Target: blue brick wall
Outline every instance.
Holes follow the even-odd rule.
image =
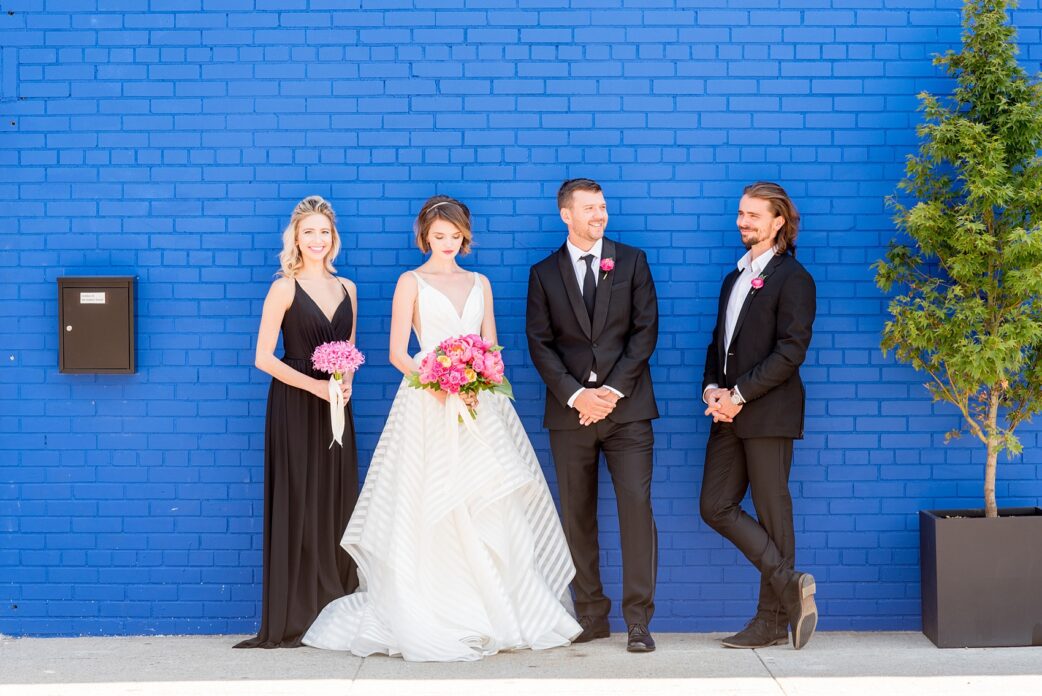
[[[477,252],[465,262],[490,276],[521,414],[546,466],[548,439],[539,426],[541,387],[524,350],[523,317],[527,267],[563,241],[552,195],[562,178],[589,175],[606,185],[614,236],[647,249],[659,289],[663,329],[653,368],[661,403],[654,491],[662,542],[657,629],[692,631],[734,629],[752,611],[757,578],[735,551],[698,520],[696,501],[707,430],[697,391],[720,279],[739,254],[733,214],[742,185],[757,178],[783,181],[805,214],[799,254],[819,283],[819,316],[807,366],[807,438],[798,444],[792,478],[801,565],[818,575],[824,629],[918,628],[917,509],[979,504],[982,453],[970,440],[944,447],[941,434],[958,423],[952,410],[929,403],[916,374],[881,357],[877,346],[886,303],[874,287],[870,266],[894,232],[881,198],[892,191],[915,140],[916,92],[948,90],[929,57],[959,42],[959,4],[953,0],[497,0],[0,0],[0,632],[31,635],[252,632],[259,612],[263,417],[267,378],[252,367],[255,330],[287,215],[298,198],[314,192],[330,198],[340,213],[345,245],[338,267],[360,285],[360,344],[370,357],[354,391],[362,463],[368,462],[398,379],[385,360],[392,279],[422,259],[410,242],[410,224],[422,200],[436,192],[460,196],[476,213]],[[57,374],[57,276],[137,275],[138,373],[131,376],[74,376]],[[1006,505],[1040,503],[1042,459],[1035,428],[1024,432],[1025,453],[1000,471],[999,496]],[[1026,0],[1015,14],[1025,64],[1034,73],[1042,60],[1042,7]],[[612,597],[620,597],[619,556],[610,487],[603,486],[606,577]]]

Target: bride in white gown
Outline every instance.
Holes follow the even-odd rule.
[[[359,565],[359,590],[327,605],[302,639],[305,644],[319,648],[348,651],[361,656],[383,653],[414,661],[472,661],[501,651],[525,648],[542,649],[566,645],[582,631],[574,616],[568,586],[575,572],[557,513],[531,444],[508,398],[484,391],[476,404],[477,420],[471,421],[461,397],[413,389],[402,382],[366,475],[365,483],[341,543]],[[419,359],[448,337],[477,333],[495,342],[491,289],[485,277],[464,271],[456,263],[456,256],[469,250],[471,235],[469,211],[462,203],[442,195],[428,199],[417,219],[417,244],[432,257],[415,271],[400,276],[392,307],[391,360],[405,375],[417,370]],[[407,354],[410,323],[417,335],[422,353],[412,358]]]

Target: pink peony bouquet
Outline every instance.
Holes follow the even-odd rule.
[[[331,374],[335,380],[340,381],[346,373],[355,373],[365,361],[364,355],[349,341],[332,341],[320,345],[316,347],[311,358],[314,368],[319,371]]]
[[[462,392],[477,393],[485,390],[503,394],[513,399],[512,387],[505,376],[505,368],[501,352],[503,347],[494,345],[474,333],[447,339],[421,360],[419,372],[408,377],[410,386],[420,389],[431,389],[457,395]],[[477,417],[473,409],[468,409],[472,417]]]
[[[311,360],[315,369],[331,375],[328,386],[331,430],[333,438],[330,448],[334,442],[342,446],[342,438],[346,423],[345,410],[346,401],[341,390],[340,383],[346,373],[355,373],[364,362],[364,355],[349,341],[331,341],[315,347]]]

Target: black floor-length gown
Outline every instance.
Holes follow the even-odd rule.
[[[339,544],[358,497],[358,467],[351,402],[346,405],[346,421],[342,447],[333,443],[328,402],[273,378],[268,397],[265,435],[263,589],[261,626],[258,635],[235,646],[243,648],[296,647],[316,616],[328,603],[357,589],[356,564]],[[306,375],[325,380],[330,376],[313,369],[310,358],[315,348],[324,342],[349,339],[354,322],[351,303],[346,294],[330,320],[296,281],[293,301],[285,315],[281,327],[285,352],[283,362]]]

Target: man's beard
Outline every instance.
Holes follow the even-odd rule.
[[[752,237],[748,237],[743,234],[742,237],[742,241],[745,248],[749,250],[759,242],[764,241],[759,236],[759,230],[749,230],[753,235]],[[740,229],[740,233],[744,231]],[[748,238],[752,241],[747,241]]]
[[[589,240],[596,241],[603,237],[604,233],[604,226],[596,229],[599,234],[595,234],[594,229],[591,225],[587,224],[584,229],[584,234],[585,238]]]

